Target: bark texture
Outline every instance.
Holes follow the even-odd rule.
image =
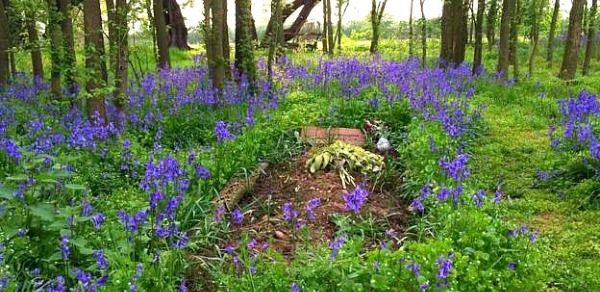
[[[485,5],[485,0],[478,0],[478,5],[475,23],[475,37],[474,54],[474,58],[472,70],[473,75],[479,74],[479,70],[482,63],[483,45],[482,40],[483,42],[483,25]]]
[[[35,15],[35,11],[27,9],[26,12],[26,22],[28,38],[28,47],[31,53],[32,65],[32,72],[33,76],[39,78],[43,78],[43,68],[42,57],[40,49],[40,44],[38,34],[38,29],[36,23]]]
[[[585,55],[584,62],[582,70],[582,73],[584,76],[588,74],[592,56],[594,50],[596,39],[595,41],[596,35],[596,19],[595,21],[597,10],[597,0],[592,0],[592,5],[590,9],[589,21],[588,26],[587,39]]]
[[[4,89],[7,85],[9,80],[9,56],[7,51],[9,48],[9,42],[10,38],[9,35],[8,20],[6,14],[4,3],[0,0],[0,90]]]
[[[256,81],[256,67],[252,42],[251,31],[252,18],[251,9],[251,0],[235,0],[235,15],[236,19],[235,30],[235,66],[239,77],[245,77],[249,85],[250,90],[252,94],[257,94]]]
[[[548,63],[548,67],[551,67],[553,63],[554,55],[554,42],[558,20],[559,13],[560,7],[560,0],[555,0],[551,23],[549,32],[547,48],[547,53],[546,60]]]
[[[569,25],[561,69],[558,76],[562,79],[566,80],[570,80],[574,79],[577,67],[579,53],[580,37],[582,30],[582,22],[584,11],[584,6],[585,0],[574,0],[570,13],[569,20]]]
[[[515,0],[504,0],[503,3],[501,20],[500,27],[499,53],[497,71],[501,73],[503,79],[507,79],[510,56],[510,36],[511,24],[512,16],[514,8]]]
[[[169,45],[169,41],[168,37],[164,13],[163,0],[153,0],[153,12],[154,19],[156,40],[158,49],[158,67],[164,69],[170,67]]]
[[[85,86],[86,90],[90,96],[87,100],[87,106],[88,116],[95,122],[107,123],[107,119],[106,110],[104,102],[103,93],[100,91],[106,83],[106,67],[104,61],[104,41],[102,29],[102,20],[99,0],[83,0],[84,22],[84,38],[86,50],[85,55],[85,64],[87,73]]]
[[[383,15],[387,1],[387,0],[382,1],[372,0],[372,7],[370,17],[372,29],[372,35],[370,49],[370,53],[373,54],[377,53],[379,49],[378,49],[380,33],[380,26]]]
[[[173,48],[177,48],[181,50],[190,50],[191,48],[188,43],[188,31],[186,26],[184,20],[180,7],[176,0],[163,0],[164,12],[165,21],[168,27],[169,46]]]

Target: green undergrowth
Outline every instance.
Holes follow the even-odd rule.
[[[578,80],[570,88],[551,78],[544,82],[528,80],[522,81],[511,87],[490,83],[479,84],[476,102],[486,104],[487,108],[483,115],[488,125],[483,138],[478,140],[478,144],[474,151],[476,177],[480,184],[490,187],[499,183],[510,198],[508,205],[507,221],[525,223],[540,231],[540,242],[547,244],[550,250],[544,257],[545,269],[548,275],[547,291],[596,291],[600,285],[600,280],[597,276],[600,272],[600,208],[593,205],[582,205],[581,195],[599,186],[595,181],[548,183],[552,186],[542,186],[535,172],[551,169],[557,164],[558,154],[550,148],[550,142],[547,134],[549,125],[557,123],[558,110],[557,105],[558,99],[572,97],[582,89],[595,90],[592,85],[598,77],[592,77]]]

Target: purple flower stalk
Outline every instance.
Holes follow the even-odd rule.
[[[225,213],[225,209],[224,205],[219,205],[216,210],[214,216],[214,220],[217,224],[221,222],[223,217],[224,211]]]
[[[66,234],[62,236],[61,241],[60,248],[63,258],[63,260],[68,261],[69,253],[69,246],[68,248],[69,238]]]
[[[99,269],[103,270],[107,268],[108,264],[105,258],[104,259],[103,251],[101,250],[97,250],[93,251],[93,255],[97,258],[96,259],[98,266]]]
[[[97,213],[91,217],[91,220],[93,224],[96,231],[102,230],[101,229],[102,225],[106,218],[103,213]]]
[[[364,203],[364,201],[367,197],[368,196],[368,192],[357,185],[355,189],[352,193],[347,193],[343,196],[348,210],[352,210],[355,214],[359,213],[361,208]]]
[[[233,211],[232,216],[233,222],[236,224],[241,224],[243,220],[244,216],[240,209],[237,208]]]
[[[330,260],[335,260],[336,257],[340,249],[345,242],[345,236],[339,236],[330,242],[329,247],[329,249],[331,250],[330,257],[329,255]]]
[[[314,212],[316,208],[320,205],[320,198],[316,197],[312,199],[306,204],[305,209],[310,220],[315,220],[316,218]]]
[[[236,136],[229,132],[229,125],[223,121],[218,121],[215,126],[214,131],[215,135],[217,136],[217,140],[219,144],[222,144],[225,140],[234,139],[235,137]]]

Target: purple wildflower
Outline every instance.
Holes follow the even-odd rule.
[[[225,209],[224,205],[219,205],[216,210],[214,216],[214,220],[217,224],[221,222],[222,220],[223,215],[225,211]]]
[[[233,222],[236,224],[241,224],[243,220],[244,216],[240,209],[237,208],[233,211],[232,216]]]
[[[380,269],[380,263],[378,261],[374,261],[373,264],[373,268],[376,273],[379,273]]]
[[[103,270],[107,268],[108,264],[105,258],[104,259],[103,251],[101,250],[97,250],[93,251],[93,253],[96,258],[96,259],[98,266],[99,269]]]
[[[493,204],[499,204],[501,200],[502,196],[502,192],[498,189],[499,190],[496,190],[494,197],[492,201]]]
[[[417,198],[414,198],[412,201],[410,206],[413,211],[415,210],[419,212],[423,212],[424,210],[424,206],[421,201]]]
[[[345,236],[339,236],[330,242],[329,247],[330,251],[331,249],[330,257],[329,255],[330,260],[335,260],[336,257],[340,249],[344,243],[346,239],[345,240]]]
[[[482,207],[484,202],[483,201],[484,197],[485,199],[485,191],[483,190],[478,190],[473,196],[473,198],[475,206],[480,207]]]
[[[85,216],[83,217],[89,216],[92,214],[93,210],[91,205],[89,201],[87,200],[82,200],[81,205],[81,216]]]
[[[217,136],[217,140],[219,144],[221,144],[226,140],[230,139],[234,139],[235,137],[236,136],[229,132],[229,125],[223,121],[218,121],[215,126],[214,131],[215,135]]]
[[[367,191],[362,189],[358,184],[355,189],[352,193],[347,193],[343,195],[346,205],[347,209],[351,210],[356,214],[358,214],[364,202],[368,195]]]
[[[512,261],[508,263],[508,269],[513,270],[515,270],[517,265],[517,263],[513,261]]]
[[[412,271],[415,277],[415,278],[419,278],[421,276],[420,272],[420,268],[419,264],[413,261],[414,262],[412,262],[406,266],[406,269]]]
[[[314,213],[315,209],[319,206],[320,202],[320,198],[316,197],[315,197],[308,202],[305,207],[307,214],[310,220],[315,220],[316,218]]]
[[[101,229],[103,223],[106,218],[103,213],[97,213],[91,217],[91,220],[97,232],[98,231]]]
[[[67,234],[64,234],[61,239],[60,249],[63,257],[63,260],[67,261],[69,256],[69,249],[68,244],[69,242],[69,238]]]
[[[428,282],[424,282],[419,285],[420,290],[423,290],[424,291],[428,289],[429,288],[429,284]]]
[[[300,292],[300,289],[298,285],[297,286],[297,282],[296,284],[295,282],[291,284],[291,292]]]
[[[287,202],[282,206],[284,219],[289,223],[293,223],[291,222],[298,217],[298,211],[293,208],[291,203],[289,202]]]

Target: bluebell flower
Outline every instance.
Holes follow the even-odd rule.
[[[380,269],[380,263],[378,261],[374,261],[373,264],[373,268],[376,273],[379,273]]]
[[[237,208],[233,211],[232,216],[233,222],[236,224],[241,224],[243,220],[244,216],[240,209]]]
[[[298,283],[293,282],[291,285],[291,292],[300,292],[300,289],[298,285],[296,284]]]
[[[98,266],[99,269],[103,270],[107,268],[108,264],[105,258],[102,250],[97,250],[93,251],[93,255],[97,258],[96,259]]]
[[[65,234],[61,237],[61,241],[60,248],[63,258],[63,260],[67,261],[69,256],[69,245],[68,247],[69,242],[69,238],[67,234]]]
[[[211,175],[209,171],[203,166],[200,164],[195,164],[196,176],[198,178],[203,179],[207,179],[211,177]]]
[[[331,260],[335,260],[336,257],[340,249],[345,242],[346,239],[345,236],[339,236],[330,242],[329,247],[329,248],[331,251],[329,258]]]
[[[350,193],[345,193],[343,196],[344,200],[346,204],[346,209],[351,210],[356,214],[358,214],[364,203],[364,202],[368,195],[368,192],[360,187],[361,186],[357,185],[354,191]]]
[[[515,270],[517,265],[517,263],[513,261],[512,261],[508,263],[508,269],[513,270]]]
[[[421,276],[420,271],[420,267],[417,263],[413,261],[414,262],[412,262],[406,266],[406,269],[412,271],[413,275],[414,273],[415,278],[419,278]]]
[[[420,290],[424,291],[428,289],[429,288],[429,284],[428,282],[424,282],[419,285]]]
[[[214,131],[213,131],[217,137],[217,140],[219,144],[221,144],[226,140],[230,139],[234,139],[235,137],[236,136],[229,132],[229,125],[223,121],[218,121],[215,126]]]
[[[215,223],[219,224],[222,220],[223,215],[225,211],[225,209],[224,205],[219,205],[215,211],[214,218]]]
[[[91,220],[93,224],[96,231],[102,230],[101,229],[102,225],[106,218],[102,213],[99,212],[97,213],[91,217]]]
[[[501,200],[502,196],[502,192],[498,189],[499,190],[496,190],[494,197],[492,201],[493,204],[499,204]]]
[[[475,206],[479,207],[483,206],[484,202],[485,195],[485,191],[483,190],[479,190],[473,195],[473,199]]]
[[[291,203],[289,202],[287,202],[282,206],[284,219],[285,220],[289,223],[292,223],[298,216],[298,211],[293,208]]]
[[[315,220],[316,218],[314,213],[315,209],[319,206],[320,202],[320,198],[316,197],[312,199],[306,204],[305,209],[310,220]]]
[[[414,198],[412,201],[410,206],[412,210],[415,210],[419,212],[423,212],[424,210],[424,206],[421,201],[417,198]]]
[[[81,216],[82,216],[86,217],[91,215],[93,211],[93,209],[90,202],[87,200],[82,200],[81,205]]]

